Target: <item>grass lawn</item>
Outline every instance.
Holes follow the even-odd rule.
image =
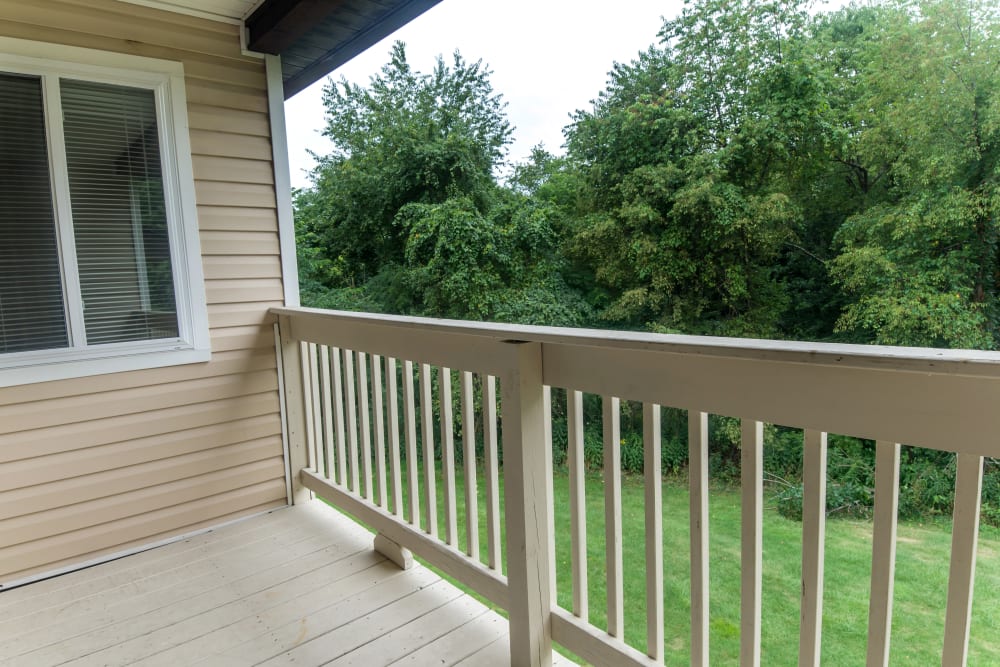
[[[927,665],[940,663],[950,548],[950,520],[923,525],[900,524],[898,536],[891,660],[892,665]],[[862,665],[865,660],[871,557],[871,522],[837,519],[827,521],[822,662],[831,665]],[[797,663],[801,564],[801,524],[765,510],[763,544],[762,665],[793,665]],[[710,498],[710,651],[712,665],[736,665],[739,652],[740,503],[738,490],[713,489]],[[666,665],[688,665],[690,591],[688,497],[685,482],[668,480],[663,484],[664,586]],[[969,658],[969,665],[1000,665],[1000,531],[984,526],[980,536]],[[641,478],[625,478],[622,489],[626,642],[641,650],[645,650],[645,583],[643,490]],[[590,622],[601,629],[605,626],[604,515],[603,487],[599,474],[587,479],[588,551]],[[555,475],[555,512],[558,602],[571,609],[568,476],[558,470]],[[458,474],[459,546],[465,548],[463,481]],[[482,470],[479,474],[481,558],[486,559]],[[444,515],[441,478],[438,470],[438,528],[443,536]]]
[[[950,522],[933,525],[900,525],[897,556],[891,663],[897,665],[926,665],[940,663],[950,546]],[[865,659],[871,553],[871,522],[838,519],[827,521],[822,662],[831,665],[861,665]],[[801,523],[788,520],[771,511],[765,511],[763,543],[762,665],[790,665],[797,664],[801,565]],[[710,496],[710,651],[712,664],[729,665],[739,662],[739,627],[740,499],[737,490],[715,489]],[[690,593],[688,496],[685,484],[663,484],[665,634],[668,665],[689,665]],[[1000,665],[1000,571],[998,531],[986,528],[981,533],[969,665]],[[640,479],[634,477],[623,482],[623,537],[625,570],[626,642],[644,651],[645,604],[643,487]],[[590,622],[604,628],[605,616],[603,485],[596,475],[587,483]],[[571,592],[568,532],[557,530],[557,561],[559,604],[571,607]],[[569,526],[568,479],[556,474],[556,526]]]

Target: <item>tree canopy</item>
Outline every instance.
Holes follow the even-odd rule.
[[[588,307],[562,280],[554,208],[496,182],[512,132],[501,96],[493,92],[489,69],[480,62],[469,63],[457,52],[449,65],[440,57],[432,73],[418,73],[408,64],[403,44],[394,44],[389,61],[366,87],[344,81],[329,84],[324,91],[327,123],[325,133],[335,146],[332,154],[320,157],[313,175],[314,187],[297,193],[295,200],[304,301],[324,306],[460,318],[505,320],[582,326]]]
[[[992,0],[883,0],[810,14],[806,0],[691,0],[677,18],[663,22],[657,42],[609,71],[606,87],[565,127],[565,155],[555,156],[538,147],[524,164],[506,165],[506,150],[513,132],[487,66],[455,55],[426,74],[412,70],[402,44],[395,45],[384,68],[365,85],[330,83],[323,95],[332,154],[319,157],[311,188],[295,193],[302,298],[306,305],[452,318],[720,335],[943,347],[995,349],[1000,341],[1000,261],[997,244],[1000,209],[1000,10]],[[939,452],[905,450],[900,505],[902,514],[947,512],[954,483],[954,458]],[[875,443],[832,435],[829,497],[846,508],[870,508]],[[801,475],[801,434],[768,425],[767,470],[794,481]],[[713,474],[724,480],[739,462],[739,429],[734,419],[712,417]],[[664,464],[674,470],[686,457],[686,422],[679,409],[663,412]],[[623,461],[642,462],[640,416],[623,402]],[[984,483],[984,517],[1000,517],[1000,476],[992,473]],[[792,517],[801,506],[801,488],[791,483],[777,506]],[[584,436],[601,447],[601,425],[591,417]]]
[[[888,0],[811,14],[806,0],[695,0],[660,27],[659,40],[627,63],[615,64],[589,108],[572,113],[562,157],[537,148],[525,164],[507,165],[506,152],[513,132],[487,66],[456,54],[424,74],[410,67],[402,43],[392,47],[387,65],[364,86],[341,80],[325,88],[326,130],[335,150],[318,158],[312,185],[295,198],[305,301],[318,305],[450,317],[692,333],[991,349],[999,341],[997,219],[1000,206],[1000,15],[987,0]]]

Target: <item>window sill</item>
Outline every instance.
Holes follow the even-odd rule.
[[[152,369],[178,365],[209,362],[211,358],[211,350],[207,348],[197,348],[178,342],[155,341],[155,346],[148,343],[115,345],[85,351],[73,350],[52,350],[19,355],[15,365],[0,358],[0,388],[44,382],[130,371]]]

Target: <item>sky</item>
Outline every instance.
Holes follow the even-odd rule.
[[[457,48],[468,62],[480,59],[494,71],[491,80],[495,91],[503,95],[514,134],[508,160],[526,160],[532,147],[542,142],[549,152],[561,153],[562,129],[569,121],[569,114],[575,110],[589,108],[589,104],[605,86],[607,74],[615,62],[629,62],[658,39],[656,35],[662,25],[662,17],[672,18],[683,8],[683,0],[620,0],[612,5],[591,0],[508,0],[488,3],[481,0],[442,0],[439,4],[332,73],[335,80],[345,76],[350,82],[365,84],[387,61],[391,44],[398,39],[406,43],[408,60],[415,70],[430,72],[438,54],[448,59]],[[322,89],[328,79],[324,79],[285,102],[292,184],[295,188],[310,185],[306,175],[313,163],[306,150],[328,153],[330,144],[319,134],[323,126]]]

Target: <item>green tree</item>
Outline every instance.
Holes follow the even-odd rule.
[[[895,22],[910,20],[897,8],[880,4],[850,5],[836,11],[816,14],[784,44],[784,57],[762,73],[757,89],[758,107],[766,111],[758,121],[771,141],[772,186],[787,194],[802,216],[795,239],[787,242],[775,272],[788,291],[788,304],[779,326],[784,336],[817,341],[846,335],[833,331],[848,298],[831,275],[832,260],[840,249],[834,238],[847,218],[885,199],[891,180],[891,168],[899,152],[899,139],[866,132],[871,126],[862,110],[868,82],[864,75],[874,54]]]
[[[406,258],[401,277],[413,302],[399,310],[444,317],[564,326],[581,326],[588,321],[589,308],[582,298],[564,282],[560,274],[561,262],[558,252],[558,238],[552,223],[553,215],[550,209],[516,193],[504,192],[497,203],[485,214],[479,213],[468,198],[452,198],[441,204],[411,204],[401,210],[399,220],[407,231]]]
[[[414,71],[407,62],[404,44],[396,42],[390,53],[390,60],[366,87],[347,82],[331,83],[323,90],[327,124],[324,134],[333,144],[333,153],[320,157],[312,176],[314,187],[299,194],[296,200],[300,237],[306,240],[315,256],[306,265],[307,270],[318,269],[317,281],[330,287],[356,287],[370,279],[386,266],[404,261],[405,232],[395,219],[400,209],[410,203],[438,204],[455,195],[469,197],[478,211],[487,209],[495,186],[493,172],[503,162],[511,133],[502,97],[494,92],[489,80],[490,70],[480,62],[468,63],[456,52],[449,66],[439,57],[431,74]]]
[[[332,154],[322,157],[313,174],[313,186],[295,195],[303,300],[310,305],[455,318],[579,326],[589,320],[589,305],[562,278],[560,210],[532,195],[542,185],[554,159],[539,148],[535,162],[516,168],[510,188],[497,184],[496,175],[503,162],[511,132],[502,98],[493,92],[488,69],[480,62],[468,64],[457,52],[450,67],[439,58],[432,74],[422,74],[409,67],[403,45],[396,43],[383,70],[364,87],[344,82],[328,86],[323,97],[327,115],[326,135],[335,144]]]
[[[850,299],[837,325],[840,330],[877,343],[947,347],[994,348],[997,342],[997,298],[998,294],[997,219],[1000,208],[1000,32],[1000,12],[994,4],[969,0],[946,0],[913,5],[903,2],[895,7],[910,20],[894,22],[864,72],[865,92],[857,107],[864,120],[860,143],[882,146],[883,155],[895,154],[890,166],[891,178],[884,200],[850,217],[837,234],[842,251],[833,264],[834,277]]]
[[[780,134],[781,121],[762,104],[761,80],[783,57],[783,45],[799,30],[805,16],[797,3],[762,3],[708,0],[687,6],[678,20],[667,22],[661,32],[662,46],[649,49],[628,65],[616,65],[591,111],[578,112],[567,132],[568,152],[585,188],[575,232],[574,256],[591,266],[597,281],[606,291],[607,304],[602,313],[605,320],[619,326],[723,335],[775,336],[788,295],[774,273],[784,246],[794,240],[801,215],[775,178],[793,140]]]

